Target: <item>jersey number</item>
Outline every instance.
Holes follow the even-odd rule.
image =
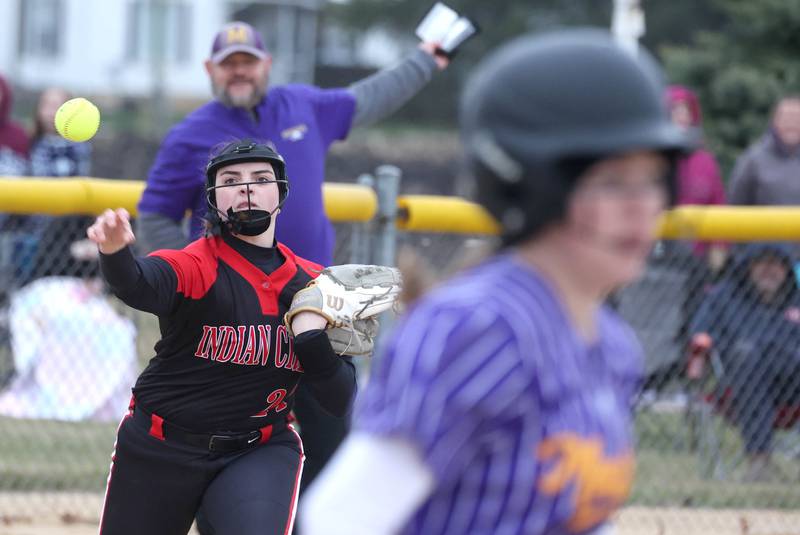
[[[272,411],[279,412],[287,408],[287,404],[284,400],[287,393],[286,389],[281,389],[275,390],[268,395],[267,400],[268,405],[264,410],[252,416],[255,417],[265,417]]]

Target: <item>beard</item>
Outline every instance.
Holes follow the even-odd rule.
[[[224,105],[233,108],[237,108],[252,109],[259,103],[265,94],[266,82],[260,84],[251,82],[252,90],[246,94],[231,95],[224,86],[216,84],[212,81],[212,94]]]

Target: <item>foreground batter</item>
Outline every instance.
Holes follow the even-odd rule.
[[[462,105],[462,132],[477,184],[477,198],[503,226],[503,248],[485,262],[459,275],[421,299],[397,327],[357,406],[353,433],[317,482],[311,486],[300,512],[303,535],[372,534],[606,534],[608,517],[626,500],[633,474],[631,403],[640,375],[640,348],[630,328],[602,302],[610,291],[640,275],[649,252],[659,217],[671,198],[673,158],[686,142],[667,117],[659,74],[649,55],[636,59],[619,48],[605,32],[587,30],[520,38],[491,55],[468,83]]]
[[[101,534],[187,534],[196,515],[202,533],[282,534],[291,533],[303,461],[302,442],[287,421],[299,381],[305,381],[324,408],[338,417],[347,413],[356,384],[353,366],[335,354],[323,329],[327,320],[312,312],[302,312],[292,319],[293,338],[281,322],[296,292],[306,286],[321,267],[295,256],[290,249],[274,241],[276,218],[289,190],[282,157],[267,146],[245,140],[227,145],[207,165],[209,233],[181,250],[158,250],[146,258],[134,258],[128,245],[135,239],[125,210],[104,212],[87,232],[100,248],[102,272],[115,294],[130,306],[158,315],[162,337],[155,347],[156,354],[136,382],[130,411],[119,427],[100,528]]]

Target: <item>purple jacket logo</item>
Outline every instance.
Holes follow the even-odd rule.
[[[285,140],[294,142],[302,140],[305,136],[308,129],[307,124],[301,124],[290,127],[281,131],[281,137]]]

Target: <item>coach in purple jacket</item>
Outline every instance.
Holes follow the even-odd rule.
[[[215,99],[191,113],[167,134],[148,177],[146,187],[138,207],[139,244],[146,252],[164,248],[179,249],[200,236],[206,203],[202,170],[212,147],[233,139],[250,138],[272,142],[292,170],[292,191],[281,213],[282,222],[276,237],[303,257],[325,265],[331,264],[334,241],[333,228],[323,209],[322,187],[326,154],[333,141],[345,139],[351,127],[371,124],[394,112],[426,85],[436,70],[448,66],[445,58],[433,55],[434,45],[426,43],[395,67],[383,70],[346,88],[327,89],[295,84],[267,88],[272,61],[260,35],[247,23],[234,22],[225,26],[214,39],[210,56],[205,65],[211,81]],[[181,224],[187,211],[192,213],[188,238],[182,231]]]

